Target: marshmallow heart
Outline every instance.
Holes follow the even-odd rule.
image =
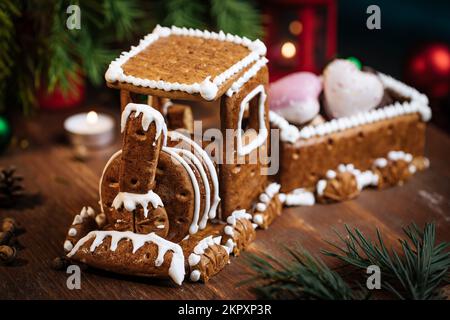
[[[270,108],[282,116],[290,122],[297,124],[302,124],[311,120],[317,115],[320,109],[320,105],[318,101],[318,97],[322,88],[321,79],[314,74],[307,72],[298,72],[285,77],[271,84],[269,92],[269,100]]]
[[[326,68],[324,72],[323,80],[325,100],[325,110],[330,117],[336,118],[343,117],[371,110],[381,102],[384,91],[383,85],[379,79],[375,74],[360,71],[353,63],[347,60],[341,60],[337,59],[330,63]]]

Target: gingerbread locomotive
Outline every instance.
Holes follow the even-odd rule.
[[[318,200],[324,202],[352,199],[363,187],[398,184],[421,166],[414,160],[423,155],[423,124],[416,112],[426,112],[425,101],[406,108],[408,112],[397,111],[388,116],[341,128],[336,118],[336,130],[316,133],[327,121],[315,125],[321,104],[318,98],[320,83],[310,90],[314,98],[300,97],[300,104],[294,114],[302,118],[301,124],[295,122],[295,115],[289,122],[278,113],[269,110],[269,93],[266,49],[263,43],[228,34],[174,27],[158,27],[140,43],[111,63],[105,76],[108,86],[120,90],[122,149],[114,154],[106,164],[99,184],[100,206],[99,214],[88,206],[76,215],[65,240],[64,248],[70,260],[117,273],[171,279],[179,285],[187,278],[193,281],[206,281],[230,263],[230,255],[238,255],[256,238],[255,228],[267,228],[281,212],[283,205],[312,205]],[[170,100],[220,101],[221,141],[198,141],[192,136],[193,119],[190,107]],[[383,146],[361,156],[351,152],[352,139],[358,139],[361,150],[376,139],[377,125],[383,128],[396,121],[399,127],[392,130],[402,137],[383,142]],[[280,171],[273,173],[269,169],[269,158],[274,156],[271,146],[280,143]],[[411,89],[385,76],[386,82],[403,93]],[[136,95],[148,96],[148,104],[137,103]],[[279,141],[272,138],[271,128],[280,133]],[[345,154],[327,148],[330,141]],[[411,134],[420,141],[411,141]],[[209,151],[214,149],[214,158]]]

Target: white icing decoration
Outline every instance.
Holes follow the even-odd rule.
[[[200,191],[198,182],[194,173],[188,163],[179,155],[177,153],[179,149],[167,147],[163,147],[162,150],[168,153],[174,159],[181,163],[187,172],[191,180],[193,186],[194,192],[194,215],[193,220],[189,229],[189,234],[195,234],[198,230],[199,226],[198,225],[199,218],[200,202]]]
[[[167,142],[167,127],[163,115],[158,111],[150,106],[146,104],[142,104],[128,103],[121,115],[121,132],[124,132],[128,119],[131,113],[135,111],[135,119],[142,113],[142,127],[144,131],[147,131],[151,123],[154,122],[156,127],[156,131],[155,140],[158,139],[162,131],[164,136],[163,145],[165,146]]]
[[[80,213],[80,215],[83,220],[89,216],[87,211],[86,207],[83,207]]]
[[[190,255],[188,259],[188,262],[190,266],[194,266],[198,264],[199,263],[201,259],[200,255],[194,253],[190,254]]]
[[[70,228],[68,232],[68,235],[72,237],[76,236],[77,234],[77,230],[74,228]]]
[[[268,60],[264,57],[254,63],[240,78],[235,81],[227,91],[226,94],[228,97],[232,97],[233,94],[240,91],[241,87],[257,74],[260,69],[267,64]]]
[[[378,158],[374,161],[374,165],[379,168],[382,168],[386,167],[387,163],[388,163],[386,159],[384,158]]]
[[[264,221],[264,218],[262,214],[255,214],[253,217],[253,222],[254,222],[258,225],[260,226],[263,225]]]
[[[243,209],[239,209],[241,210],[236,210],[232,212],[232,213],[227,219],[227,223],[233,226],[235,226],[236,225],[236,221],[241,219],[245,219],[249,220],[252,219],[252,216]]]
[[[267,138],[268,134],[268,130],[266,126],[265,119],[265,103],[267,96],[263,85],[259,85],[255,88],[241,101],[238,121],[237,134],[237,151],[238,155],[243,156],[249,153],[260,146],[263,145]],[[242,145],[242,121],[246,104],[254,97],[258,94],[260,94],[259,102],[258,107],[258,111],[259,131],[257,137],[245,146]]]
[[[64,250],[67,252],[71,251],[73,248],[73,244],[68,240],[67,239],[64,243]]]
[[[328,170],[326,173],[327,180],[328,179],[334,179],[336,176],[336,172],[332,170]]]
[[[194,282],[197,282],[200,278],[201,275],[199,270],[193,270],[190,275],[190,280]]]
[[[316,186],[316,190],[317,194],[321,196],[322,194],[323,196],[323,193],[327,185],[327,181],[322,179],[318,181]]]
[[[126,82],[138,86],[169,91],[175,90],[179,91],[183,91],[191,94],[198,93],[206,100],[212,100],[217,96],[218,87],[235,74],[250,64],[266,54],[266,46],[259,40],[251,41],[245,37],[243,38],[229,34],[225,35],[222,31],[218,33],[191,29],[181,28],[174,26],[170,28],[158,26],[151,33],[144,37],[136,47],[132,47],[130,51],[122,53],[120,57],[111,62],[105,76],[106,81],[111,82]],[[240,45],[247,47],[250,51],[248,55],[217,76],[211,81],[209,76],[201,83],[184,84],[167,82],[161,80],[157,81],[149,79],[143,79],[129,75],[125,75],[124,71],[122,67],[130,58],[138,54],[161,37],[169,37],[171,34],[181,36],[200,37],[200,38],[231,42]]]
[[[224,229],[224,233],[232,237],[234,236],[234,230],[232,226],[226,226]]]
[[[74,218],[73,223],[72,221],[72,225],[74,225],[81,224],[83,221],[82,217],[80,215],[76,215]]]
[[[79,240],[75,246],[67,255],[70,258],[78,251],[81,246],[89,240],[95,237],[95,239],[92,243],[89,250],[92,252],[104,241],[107,236],[111,237],[111,241],[110,250],[114,252],[117,248],[119,242],[124,239],[128,239],[132,241],[133,249],[132,253],[135,254],[137,250],[147,243],[155,243],[158,247],[158,255],[155,261],[155,266],[159,267],[163,264],[165,255],[168,250],[173,252],[172,258],[169,269],[169,275],[177,284],[181,285],[185,274],[183,249],[177,244],[160,237],[154,233],[146,234],[137,234],[130,231],[121,232],[119,231],[92,231],[86,235],[86,236]]]
[[[259,198],[260,202],[255,205],[255,208],[257,212],[263,212],[267,209],[267,205],[269,204],[273,197],[273,196],[279,192],[281,186],[277,183],[270,183],[266,188],[264,192],[265,193],[260,194]]]
[[[412,155],[408,153],[406,153],[402,151],[390,151],[388,154],[388,159],[394,161],[403,160],[406,162],[411,162],[413,159]]]
[[[198,159],[193,153],[187,150],[183,149],[176,149],[172,149],[190,159],[189,160],[193,163],[200,175],[203,182],[205,193],[205,206],[203,215],[199,223],[199,228],[203,230],[206,226],[209,217],[210,203],[210,187],[208,177],[201,162]]]
[[[119,209],[123,206],[127,211],[131,212],[136,209],[137,205],[141,205],[144,210],[144,216],[147,217],[148,215],[148,204],[151,203],[154,208],[160,207],[164,206],[160,197],[155,193],[151,189],[145,194],[139,194],[124,192],[119,192],[114,199],[112,205],[115,209]]]
[[[173,140],[177,141],[182,140],[193,146],[195,152],[194,154],[200,156],[208,168],[210,177],[212,181],[214,188],[214,194],[213,201],[210,208],[209,214],[209,218],[213,219],[216,217],[217,209],[218,205],[220,201],[219,192],[219,184],[217,172],[215,168],[214,164],[211,159],[206,152],[206,151],[201,148],[196,142],[182,134],[176,131],[169,131],[169,137]]]
[[[298,128],[293,125],[289,124],[289,122],[279,115],[273,111],[269,111],[269,119],[272,124],[279,128],[280,132],[280,140],[288,142],[293,143],[300,138],[300,136]]]
[[[95,217],[95,220],[97,224],[99,227],[103,226],[104,222],[105,224],[106,219],[106,215],[103,213],[100,214]]]
[[[294,189],[294,190],[287,194],[283,194],[283,195],[280,200],[284,200],[285,201],[281,201],[287,206],[311,206],[315,204],[315,198],[313,193],[307,190],[302,188],[297,188],[299,189]]]
[[[409,165],[408,169],[411,174],[414,174],[416,171],[417,170],[415,166],[411,164],[412,165]]]

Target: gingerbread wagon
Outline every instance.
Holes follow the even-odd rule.
[[[295,126],[268,108],[268,74],[265,44],[260,41],[228,34],[182,28],[157,26],[152,33],[111,63],[105,75],[108,87],[120,90],[122,146],[107,162],[99,183],[100,209],[98,213],[88,206],[76,215],[66,237],[64,248],[70,260],[117,273],[171,279],[180,285],[187,275],[191,281],[206,281],[230,263],[230,255],[237,255],[256,238],[255,228],[266,229],[281,212],[283,205],[313,205],[317,200],[326,202],[352,199],[363,187],[391,185],[401,182],[421,165],[412,162],[423,155],[425,121],[431,116],[426,98],[413,89],[387,76],[381,75],[386,89],[399,95],[402,101],[354,117],[335,119],[317,125]],[[192,135],[193,123],[191,108],[171,100],[220,101],[220,138],[210,142]],[[270,170],[271,161],[278,160],[279,149],[279,170]],[[143,95],[147,103],[140,103]]]

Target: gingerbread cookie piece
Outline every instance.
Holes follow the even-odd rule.
[[[413,158],[411,154],[400,151],[392,151],[388,153],[387,158],[379,158],[374,161],[374,166],[373,171],[377,174],[379,178],[378,187],[383,188],[396,185],[401,184],[408,179],[411,175],[415,173],[417,169],[413,163]]]
[[[224,234],[222,238],[222,244],[227,247],[229,252],[237,256],[255,239],[256,235],[255,229],[258,225],[251,223],[252,216],[243,209],[234,211],[227,219],[227,226],[224,227]]]
[[[265,192],[259,196],[259,202],[255,206],[253,214],[253,222],[263,229],[267,229],[268,227],[273,221],[277,216],[281,215],[282,209],[282,204],[279,198],[280,185],[276,183],[272,183],[266,187]]]
[[[187,267],[189,270],[190,280],[194,282],[199,281],[206,282],[213,276],[223,269],[229,262],[229,255],[228,248],[220,244],[222,236],[220,235],[223,231],[223,224],[212,224],[205,229],[200,231],[196,234],[189,237],[180,243],[187,259]]]
[[[77,242],[77,243],[67,255],[68,258],[74,261],[85,263],[93,267],[118,273],[152,277],[170,277],[176,284],[181,285],[185,274],[184,257],[182,248],[177,244],[158,236],[154,233],[146,234],[138,234],[128,231],[124,232],[116,231],[91,231],[91,232]]]
[[[148,233],[154,231],[162,236],[166,236],[168,232],[168,218],[159,195],[152,190],[154,187],[156,170],[162,142],[167,139],[167,130],[164,119],[160,113],[148,105],[129,103],[122,112],[121,129],[124,133],[123,148],[119,169],[119,191],[112,202],[112,211],[114,224],[113,229],[118,230],[129,230],[140,233]]]
[[[371,186],[377,186],[379,182],[378,176],[373,172],[369,170],[363,172],[355,167],[353,164],[339,164],[337,171],[332,170],[328,170],[324,179],[318,180],[316,187],[317,200],[320,202],[329,202],[344,201],[352,199],[359,195],[359,194],[363,188]]]

